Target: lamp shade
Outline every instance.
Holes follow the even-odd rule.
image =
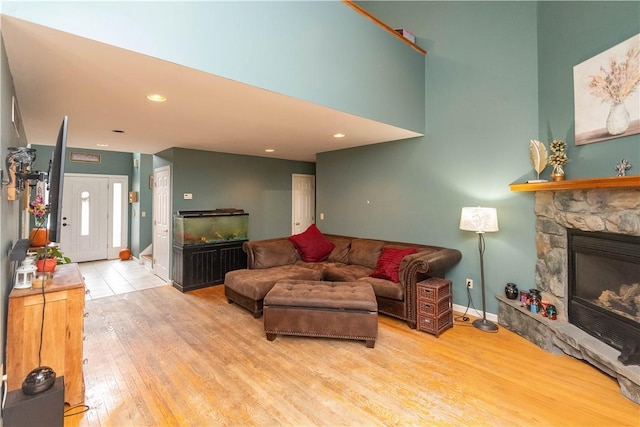
[[[460,223],[459,229],[466,231],[473,231],[479,233],[498,231],[498,227],[497,212],[495,208],[481,207],[462,207]]]

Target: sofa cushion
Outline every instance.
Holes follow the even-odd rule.
[[[403,285],[398,282],[394,282],[384,279],[375,278],[369,277],[364,277],[357,280],[369,283],[372,287],[376,296],[395,300],[400,301],[404,301],[404,290]]]
[[[319,262],[325,260],[329,255],[335,246],[334,244],[325,238],[315,224],[311,224],[304,232],[299,234],[290,236],[289,240],[293,242],[301,256],[302,260],[309,262]]]
[[[328,262],[335,262],[347,264],[349,263],[349,253],[351,241],[353,239],[344,237],[336,236],[326,236],[328,240],[334,244],[335,246],[329,255],[327,259]]]
[[[261,300],[271,289],[278,280],[287,279],[314,280],[321,280],[323,272],[294,265],[285,265],[266,269],[243,269],[230,271],[225,274],[225,278],[224,285],[235,292],[254,300]]]
[[[353,264],[341,265],[329,264],[325,266],[323,273],[323,280],[339,282],[347,282],[356,281],[360,278],[370,276],[373,270],[372,269],[361,265]]]
[[[383,247],[385,243],[383,241],[367,239],[352,239],[349,257],[349,263],[364,266],[373,269],[375,268]]]
[[[399,282],[399,268],[403,258],[406,256],[417,252],[417,248],[407,248],[403,249],[386,247],[382,251],[371,277],[379,278],[389,280],[395,282]]]
[[[283,265],[294,264],[297,259],[297,253],[293,243],[286,239],[282,238],[268,241],[260,242],[257,245],[252,242],[247,242],[249,245],[253,245],[252,250],[254,257],[254,262],[252,268],[259,269],[264,269]]]

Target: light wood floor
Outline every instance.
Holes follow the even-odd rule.
[[[224,299],[222,285],[184,294],[169,286],[155,288],[87,301],[85,356],[89,361],[84,367],[88,412],[65,418],[65,426],[126,426],[289,425],[294,426],[447,425],[640,426],[640,407],[621,395],[616,381],[589,365],[568,356],[548,354],[522,338],[503,329],[495,334],[478,331],[467,323],[459,323],[438,338],[408,328],[405,323],[380,315],[379,336],[374,349],[366,348],[364,342],[281,336],[271,343],[265,339],[262,322]]]

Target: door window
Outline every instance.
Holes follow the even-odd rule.
[[[80,228],[81,236],[88,236],[90,231],[90,193],[87,191],[82,191],[81,196],[81,224]]]
[[[122,182],[113,182],[112,186],[113,190],[112,199],[112,234],[113,238],[112,247],[118,248],[122,246],[122,218],[121,214],[122,210]]]

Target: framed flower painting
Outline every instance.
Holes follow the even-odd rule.
[[[577,65],[573,68],[574,83],[575,125],[575,145],[581,145],[640,133],[640,33],[627,40]]]

